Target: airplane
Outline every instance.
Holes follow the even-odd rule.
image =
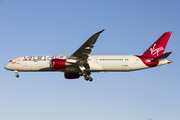
[[[93,81],[93,78],[89,76],[91,73],[96,72],[125,72],[138,70],[150,68],[166,64],[173,63],[171,62],[173,61],[165,59],[173,52],[168,52],[164,53],[167,44],[172,32],[166,32],[156,41],[142,54],[140,55],[90,55],[91,52],[99,36],[104,30],[104,29],[100,31],[91,36],[84,44],[71,55],[65,55],[43,56],[45,55],[37,56],[25,56],[16,58],[11,60],[6,64],[4,68],[8,70],[13,71],[16,73],[16,77],[18,78],[19,76],[19,72],[43,72],[41,71],[47,72],[49,71],[64,72],[64,77],[67,79],[77,79],[81,76],[84,76],[85,81]]]

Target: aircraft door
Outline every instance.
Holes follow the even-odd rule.
[[[138,64],[138,57],[134,57],[134,63],[137,64]]]

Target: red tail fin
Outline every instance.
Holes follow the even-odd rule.
[[[156,57],[157,57],[163,54],[163,53],[165,49],[167,44],[172,32],[167,32],[163,34],[157,41],[153,43],[154,44],[150,46],[141,56]]]

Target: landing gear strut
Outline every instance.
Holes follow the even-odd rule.
[[[15,75],[18,79],[19,77],[19,72],[16,70],[13,71],[17,74]]]

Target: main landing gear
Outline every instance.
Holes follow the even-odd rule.
[[[19,77],[19,72],[16,70],[13,71],[17,74],[15,75],[18,79]]]
[[[84,78],[87,82],[89,80],[91,83],[93,80],[93,78],[92,77],[84,76]]]
[[[92,76],[91,78],[90,75],[91,73],[82,72],[84,73],[80,72],[79,74],[80,76],[84,76],[84,78],[87,82],[88,81],[92,82],[93,80]]]

